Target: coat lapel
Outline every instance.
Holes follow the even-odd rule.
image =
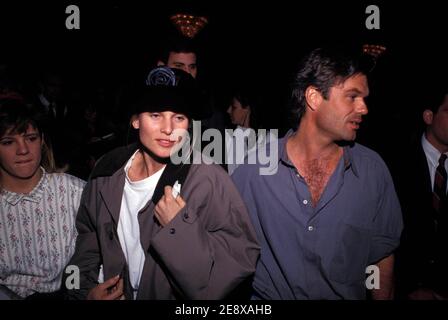
[[[112,218],[116,229],[118,225],[120,210],[125,181],[125,174],[124,170],[118,170],[112,175],[111,179],[108,179],[101,189],[100,192],[101,196],[108,211]]]
[[[148,252],[152,235],[155,230],[160,228],[159,224],[155,220],[153,212],[156,205],[164,194],[164,187],[168,185],[173,186],[177,180],[182,186],[189,172],[190,164],[176,165],[168,163],[157,184],[152,198],[140,212],[138,218],[140,226],[140,235],[142,247],[145,252]]]

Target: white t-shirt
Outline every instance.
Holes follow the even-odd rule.
[[[128,172],[131,166],[135,156],[139,151],[138,149],[128,161],[124,169],[126,174],[124,190],[122,198],[119,220],[117,229],[119,240],[129,268],[129,277],[133,290],[134,300],[136,297],[145,260],[145,254],[141,245],[140,238],[140,228],[138,220],[138,213],[151,199],[154,193],[157,184],[165,168],[164,167],[152,175],[140,181],[131,181],[128,175]]]

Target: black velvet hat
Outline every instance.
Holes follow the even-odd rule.
[[[206,99],[204,94],[199,87],[195,79],[189,74],[182,70],[163,66],[152,69],[149,73],[146,80],[146,86],[142,88],[138,94],[138,97],[134,106],[134,113],[151,112],[158,112],[169,111],[186,115],[188,118],[197,120],[202,119],[208,116],[206,109]]]

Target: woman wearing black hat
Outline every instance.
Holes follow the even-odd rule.
[[[153,70],[148,77],[147,86],[135,105],[137,109],[131,120],[132,127],[138,130],[139,141],[135,144],[115,150],[104,156],[96,166],[86,187],[77,219],[78,236],[75,253],[69,265],[79,268],[80,274],[79,288],[72,278],[67,277],[67,294],[69,299],[220,299],[226,297],[253,274],[259,253],[259,248],[244,204],[226,172],[219,165],[192,164],[189,160],[175,165],[169,156],[185,142],[186,138],[176,138],[175,132],[186,132],[193,118],[200,116],[197,91],[193,77],[184,72],[164,67]],[[183,160],[190,159],[188,153]]]

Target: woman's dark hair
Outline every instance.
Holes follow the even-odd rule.
[[[42,139],[45,117],[35,106],[26,103],[24,99],[20,95],[16,94],[17,95],[10,95],[7,97],[0,97],[0,138],[3,137],[6,133],[19,134],[25,133],[30,125],[39,132]],[[41,164],[47,172],[53,172],[58,171],[56,167],[50,141],[46,141],[48,137],[45,136],[44,142],[42,147]]]
[[[0,98],[0,138],[8,132],[20,134],[26,132],[29,125],[36,129],[42,136],[43,120],[43,116],[32,106],[27,104],[23,99],[18,96],[11,98]]]
[[[349,78],[358,74],[368,75],[373,66],[373,61],[369,56],[363,55],[361,51],[358,52],[354,50],[346,48],[342,49],[338,48],[317,48],[304,57],[299,66],[299,70],[295,76],[292,93],[291,109],[294,119],[294,123],[299,123],[306,109],[305,93],[307,88],[311,86],[315,87],[322,95],[326,99],[328,99],[330,88],[343,82]]]

